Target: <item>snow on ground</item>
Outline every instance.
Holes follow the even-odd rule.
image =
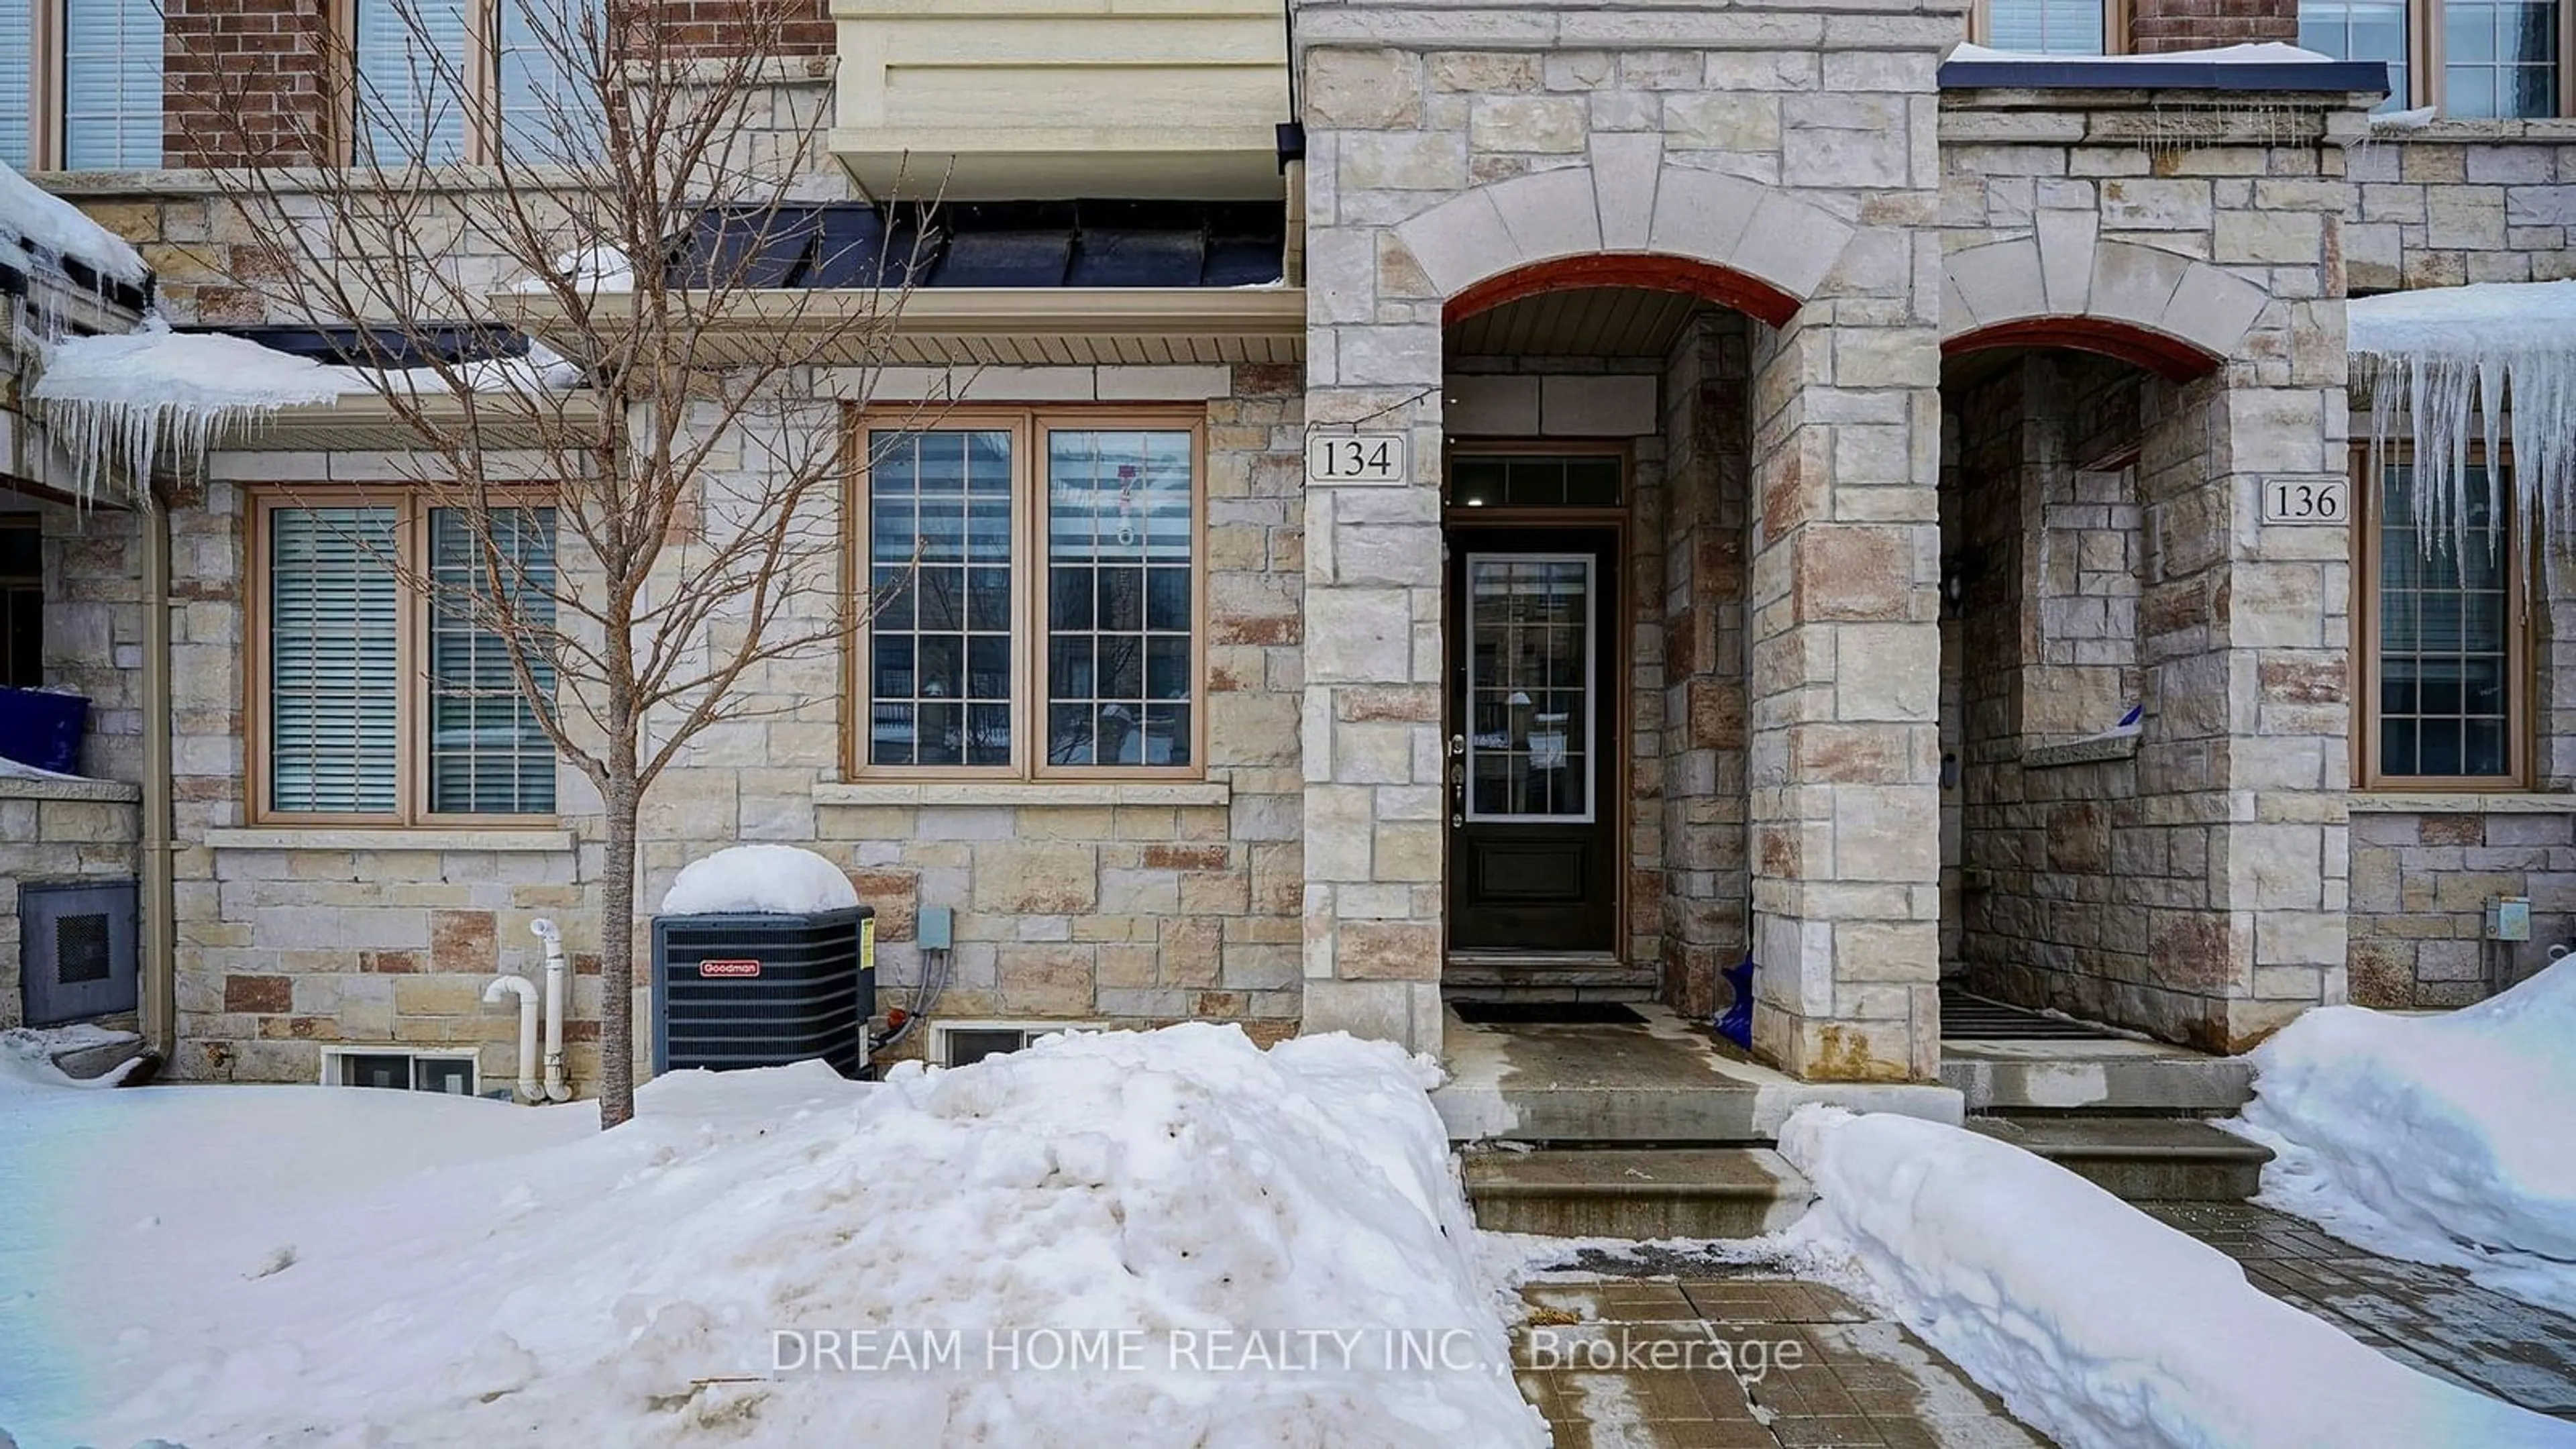
[[[28,1446],[166,1437],[202,1449],[252,1443],[743,1445],[1540,1445],[1546,1430],[1499,1367],[1508,1353],[1439,1123],[1424,1094],[1432,1069],[1387,1045],[1327,1035],[1259,1051],[1234,1027],[1188,1025],[1159,1032],[1064,1036],[954,1072],[901,1068],[884,1084],[849,1084],[819,1066],[663,1077],[643,1089],[637,1121],[602,1135],[588,1105],[525,1109],[430,1094],[301,1087],[165,1087],[87,1093],[0,1082],[0,1348],[0,1420]],[[902,1345],[950,1364],[877,1370]],[[1382,1368],[1404,1346],[1444,1367]],[[1047,1367],[1083,1343],[1091,1367]]]
[[[2318,1223],[2339,1236],[2392,1256],[2459,1267],[2490,1288],[2576,1314],[2576,1052],[2576,960],[2563,960],[2504,994],[2449,1014],[2416,1016],[2337,1006],[2308,1012],[2253,1052],[2256,1098],[2230,1127],[2274,1150],[2259,1201]]]
[[[661,901],[660,915],[759,913],[806,914],[846,909],[862,903],[848,874],[822,855],[799,847],[774,844],[754,844],[729,847],[684,865]]]
[[[2432,1378],[2384,1357],[2327,1324],[2255,1289],[2226,1255],[2154,1220],[2078,1176],[2008,1144],[1926,1120],[1805,1107],[1784,1126],[1780,1148],[1813,1182],[1822,1200],[1788,1235],[1816,1249],[1839,1244],[1867,1277],[1873,1299],[2005,1401],[2015,1414],[2070,1449],[2355,1449],[2359,1446],[2474,1446],[2485,1449],[2572,1449],[2576,1427]]]

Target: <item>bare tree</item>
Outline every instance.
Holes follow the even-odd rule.
[[[431,681],[474,729],[496,714],[528,723],[598,791],[603,821],[601,1099],[605,1126],[631,1117],[639,809],[657,782],[710,727],[801,703],[769,692],[768,665],[823,657],[868,611],[868,586],[845,575],[839,485],[848,469],[841,409],[864,400],[895,329],[918,241],[826,234],[803,207],[830,166],[821,144],[828,74],[787,56],[790,28],[812,20],[811,0],[736,0],[715,44],[649,0],[404,0],[393,33],[360,34],[322,67],[350,88],[326,96],[293,145],[319,166],[256,165],[214,173],[216,196],[249,222],[231,270],[274,322],[359,323],[357,372],[411,448],[407,487],[443,513],[445,552],[397,567],[441,619],[464,620],[499,643],[507,669]],[[528,357],[490,361],[513,321],[538,340]],[[529,526],[535,505],[552,509],[553,534]]]

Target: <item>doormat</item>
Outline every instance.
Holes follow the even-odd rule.
[[[1448,1004],[1462,1020],[1471,1024],[1637,1025],[1645,1019],[1625,1003],[1613,1001],[1507,1001],[1453,1000]]]
[[[1939,994],[1941,1034],[1947,1040],[2083,1041],[2116,1039],[2114,1034],[2083,1023],[1975,995],[1945,984]]]

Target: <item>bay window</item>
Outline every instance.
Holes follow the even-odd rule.
[[[856,649],[853,766],[858,772],[924,771],[1019,778],[1092,772],[1194,774],[1200,766],[1200,421],[1189,415],[958,411],[929,429],[862,423],[857,441],[864,450],[856,555],[865,561],[864,623]]]
[[[474,601],[493,597],[477,533],[465,514],[419,502],[302,495],[261,498],[255,516],[251,699],[255,715],[254,813],[264,819],[399,824],[481,817],[550,816],[554,810],[555,752],[513,670],[508,649]],[[554,511],[547,506],[494,509],[489,533],[515,606],[534,621],[551,620],[554,582]],[[551,669],[531,661],[540,690],[552,691]]]

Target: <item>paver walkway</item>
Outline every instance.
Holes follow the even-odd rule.
[[[1586,1260],[1582,1266],[1605,1273],[1600,1281],[1537,1283],[1523,1290],[1535,1317],[1516,1332],[1520,1386],[1554,1428],[1557,1449],[1780,1449],[1784,1446],[1867,1446],[1871,1449],[2043,1449],[2049,1442],[2011,1418],[1999,1402],[1898,1324],[1875,1317],[1837,1289],[1704,1260],[1667,1263]],[[1671,1281],[1639,1282],[1620,1274],[1673,1274]]]
[[[2246,1203],[2159,1203],[2142,1205],[2150,1214],[2236,1258],[2257,1287],[2340,1328],[2388,1357],[2442,1378],[2543,1413],[2576,1420],[2576,1320],[2480,1287],[2456,1270],[2390,1259],[2334,1238],[2300,1219]]]

